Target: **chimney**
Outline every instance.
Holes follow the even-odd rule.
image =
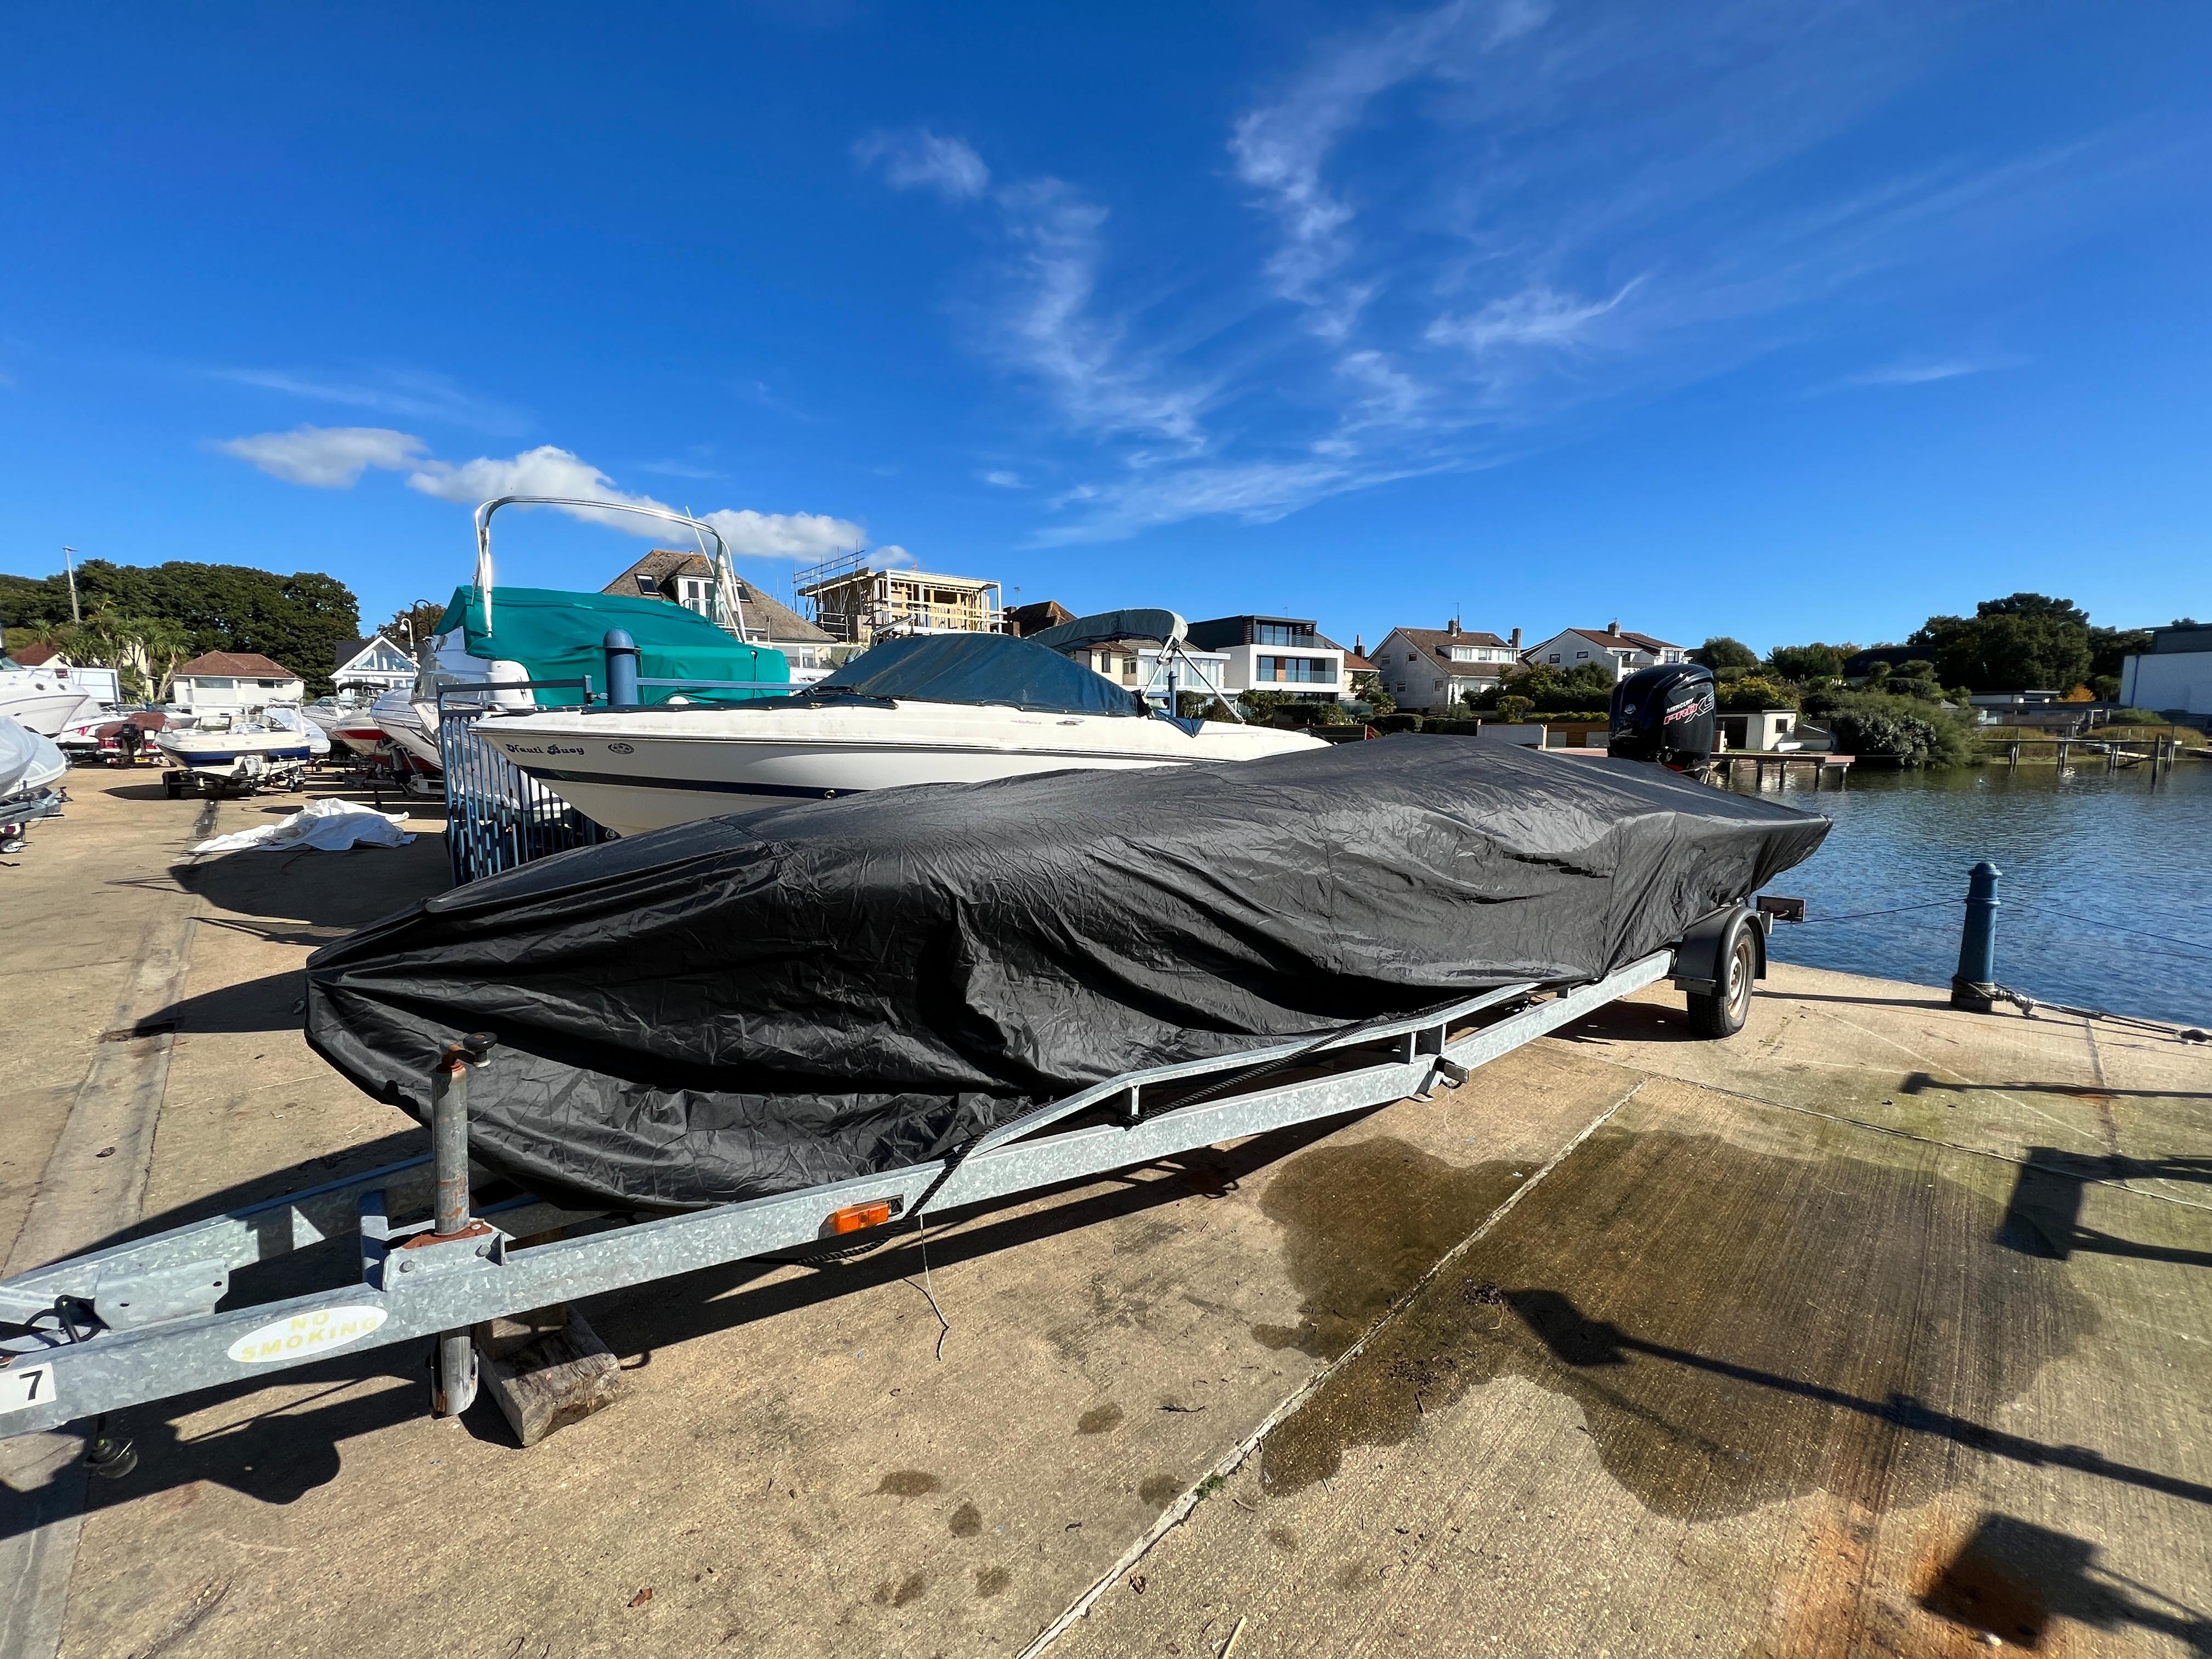
[[[1453,617],[1448,621],[1445,631],[1449,635],[1457,635],[1462,629],[1458,617]]]
[[[1516,652],[1522,647],[1522,629],[1516,626],[1510,630],[1510,644]]]
[[[1364,658],[1365,654],[1364,645],[1364,633],[1356,632],[1353,655]]]
[[[1618,636],[1621,632],[1620,622],[1616,619],[1608,623],[1608,635]]]

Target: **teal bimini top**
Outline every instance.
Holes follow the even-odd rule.
[[[708,618],[670,601],[637,597],[496,586],[493,591],[493,627],[486,629],[482,592],[473,585],[457,588],[434,632],[465,631],[469,654],[489,659],[508,659],[522,664],[534,680],[579,679],[587,675],[603,696],[607,679],[603,640],[609,629],[624,629],[638,647],[640,678],[769,683],[769,690],[684,693],[696,702],[739,701],[788,690],[790,676],[787,657],[775,647],[743,644]],[[555,690],[535,694],[540,707],[573,706],[582,702],[580,690]],[[645,687],[640,694],[644,703],[663,702],[674,694],[668,687]]]

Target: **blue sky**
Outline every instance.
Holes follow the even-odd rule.
[[[1371,644],[1391,625],[1625,625],[1680,640],[1897,639],[1926,615],[2023,587],[2065,593],[2115,624],[2212,614],[2212,339],[2203,310],[2212,215],[2212,10],[2199,4],[1589,4],[1524,0],[1386,11],[1308,4],[904,7],[793,3],[706,6],[10,8],[0,20],[0,569],[46,574],[63,546],[136,563],[179,557],[327,569],[354,586],[369,618],[467,579],[472,502],[512,488],[648,499],[714,513],[763,586],[854,539],[1075,607],[1289,611]],[[646,545],[618,529],[541,512],[501,520],[502,579],[597,587]]]

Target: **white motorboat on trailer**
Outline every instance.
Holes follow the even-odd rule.
[[[30,731],[12,718],[0,715],[0,852],[16,852],[23,847],[29,821],[58,815],[64,797],[59,787],[68,769],[68,761],[50,738]]]
[[[245,720],[217,716],[208,723],[191,726],[172,724],[155,735],[155,742],[172,765],[163,781],[171,796],[181,794],[188,787],[207,792],[297,787],[319,753],[329,753],[328,741],[291,705],[273,705]]]
[[[47,666],[25,667],[0,654],[0,717],[13,719],[27,731],[50,739],[70,726],[100,715],[102,706],[98,697],[80,685],[67,670]]]
[[[1063,769],[1132,769],[1241,761],[1322,747],[1310,734],[1223,721],[1176,719],[1148,706],[1143,697],[1036,641],[994,635],[940,633],[883,641],[827,678],[792,696],[722,706],[595,707],[490,716],[477,734],[528,775],[604,827],[627,835],[738,811],[776,799],[822,798],[915,784],[977,781]],[[1110,613],[1124,639],[1134,617],[1160,617],[1168,659],[1182,637],[1182,618],[1156,611]],[[1054,631],[1078,643],[1083,623]]]

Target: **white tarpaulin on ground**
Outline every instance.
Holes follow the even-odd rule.
[[[191,849],[194,854],[252,850],[343,850],[358,846],[405,846],[415,837],[400,829],[404,813],[386,813],[356,802],[333,799],[317,801],[282,821],[207,840]]]

